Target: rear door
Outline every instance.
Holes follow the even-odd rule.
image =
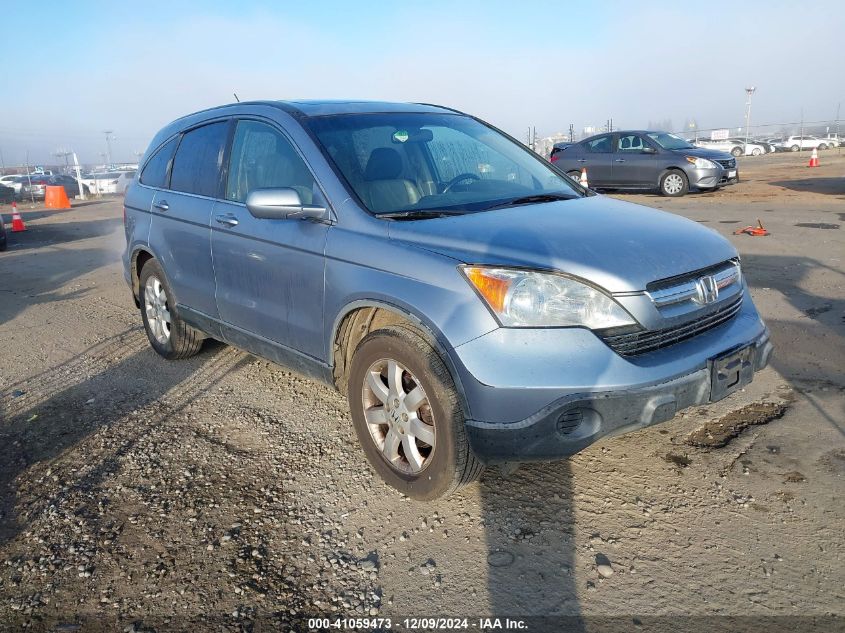
[[[248,193],[256,189],[289,187],[296,189],[304,204],[329,206],[309,167],[297,149],[281,129],[268,121],[245,118],[237,121],[231,146],[225,192],[214,208],[211,235],[216,283],[216,300],[221,320],[237,330],[229,336],[237,342],[240,330],[316,358],[325,357],[323,334],[324,254],[328,224],[298,219],[264,219],[253,217],[244,204]]]
[[[628,188],[654,188],[658,183],[659,176],[662,171],[662,160],[649,140],[638,134],[632,133],[619,133],[616,138],[614,144],[615,148],[613,158],[613,170],[612,175],[614,184]]]
[[[577,169],[586,168],[589,186],[609,186],[614,184],[613,169],[613,134],[607,134],[586,140],[579,144],[579,152],[577,160]]]
[[[169,185],[156,193],[151,209],[152,217],[149,241],[161,263],[178,304],[212,317],[218,315],[214,295],[215,288],[210,246],[210,223],[214,200],[221,188],[221,170],[224,148],[230,124],[230,120],[219,120],[190,129],[183,133],[170,168]]]

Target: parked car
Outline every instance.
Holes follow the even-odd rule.
[[[127,188],[134,178],[136,173],[135,171],[121,171],[119,172],[104,172],[88,174],[82,177],[82,182],[95,194],[124,194]]]
[[[143,160],[140,177],[126,192],[124,272],[152,348],[167,360],[198,354],[204,338],[216,338],[329,383],[347,394],[358,439],[375,472],[402,493],[421,500],[438,497],[477,477],[487,464],[562,459],[603,437],[669,420],[682,408],[716,401],[745,386],[768,361],[773,346],[748,291],[734,246],[714,231],[679,216],[601,196],[574,183],[563,172],[515,140],[479,120],[448,108],[415,104],[310,101],[241,103],[210,109],[178,119],[156,134]],[[608,134],[607,144],[636,136],[661,161],[668,145],[689,166],[706,150],[691,148],[676,137],[655,132]],[[722,167],[698,168],[722,177]]]
[[[9,204],[16,200],[16,196],[15,192],[13,188],[5,185],[0,185],[0,203]]]
[[[795,152],[802,150],[814,149],[823,150],[828,148],[828,145],[825,141],[814,136],[805,136],[790,136],[781,142],[780,146],[785,149],[783,150]]]
[[[11,187],[15,193],[16,198],[20,198],[20,195],[23,182],[27,177],[24,175],[16,174],[14,175],[7,175],[0,178],[0,183],[4,186]]]
[[[750,139],[746,142],[745,138],[740,138],[734,137],[727,140],[738,144],[744,151],[744,153],[740,155],[749,156],[758,156],[767,153],[766,145],[760,142]]]
[[[0,213],[0,252],[7,250],[8,242],[7,238],[7,234],[4,222],[2,215]]]
[[[839,147],[845,143],[845,136],[841,136],[836,133],[830,133],[821,139],[826,142],[829,147]]]
[[[694,146],[683,139],[667,132],[651,131],[620,131],[591,137],[564,149],[556,155],[555,166],[577,180],[582,168],[586,168],[590,186],[594,188],[656,190],[667,196],[682,196],[690,190],[709,190],[738,182],[738,171],[735,158],[726,153]]]
[[[46,194],[46,187],[52,175],[39,175],[30,175],[21,177],[21,184],[20,197],[23,199],[27,198],[40,199],[44,199]]]
[[[60,186],[64,187],[67,196],[71,199],[79,195],[79,184],[76,178],[65,175],[56,175],[48,178],[48,185],[53,186]],[[86,196],[90,194],[90,189],[83,181],[82,188]]]
[[[720,139],[716,140],[710,139],[699,139],[695,144],[695,146],[718,151],[728,153],[735,157],[739,157],[745,155],[743,143],[727,139]]]

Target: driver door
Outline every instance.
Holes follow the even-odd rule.
[[[627,188],[637,188],[654,187],[658,181],[661,172],[660,161],[656,151],[647,139],[638,134],[630,133],[620,133],[616,140],[613,161],[613,177],[615,184]]]

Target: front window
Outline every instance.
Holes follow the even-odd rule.
[[[671,150],[691,149],[695,147],[682,138],[673,134],[662,132],[647,133],[647,136],[654,141],[664,149]]]
[[[312,118],[308,124],[350,187],[371,212],[378,214],[406,211],[442,210],[451,213],[476,212],[504,204],[541,201],[543,196],[572,199],[584,194],[538,156],[485,125],[467,116],[452,114],[400,113],[325,116]]]

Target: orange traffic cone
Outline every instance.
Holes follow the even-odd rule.
[[[818,152],[815,147],[812,151],[811,157],[809,161],[809,167],[819,167],[820,163],[819,161]]]
[[[580,183],[583,187],[588,188],[588,186],[589,188],[586,168],[582,168],[581,173],[580,179]]]
[[[26,230],[26,228],[22,218],[17,208],[16,202],[12,202],[12,232],[21,232]]]
[[[71,206],[65,190],[63,186],[46,186],[45,205],[47,208],[62,209],[70,209]]]

